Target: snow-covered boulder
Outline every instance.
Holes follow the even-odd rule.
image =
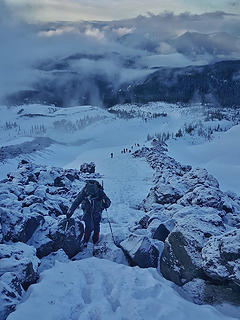
[[[218,188],[212,187],[207,187],[202,185],[197,187],[192,191],[187,193],[181,198],[179,202],[184,206],[188,206],[190,205],[192,206],[197,205],[201,207],[210,207],[215,208],[222,211],[224,202],[223,198],[224,194]]]
[[[175,188],[169,184],[158,183],[156,186],[151,189],[147,197],[143,202],[142,205],[146,212],[152,209],[153,202],[161,205],[170,204],[176,203],[183,195],[182,191],[179,189]]]
[[[174,282],[179,285],[183,285],[185,283],[190,281],[195,278],[199,278],[203,277],[202,260],[201,252],[204,245],[209,239],[210,237],[222,234],[225,229],[221,218],[214,209],[210,208],[203,209],[197,208],[192,208],[193,214],[188,213],[184,210],[181,218],[181,212],[178,212],[178,219],[176,219],[174,230],[169,235],[165,242],[165,247],[161,258],[160,269],[164,277]]]
[[[133,265],[136,265],[142,268],[147,268],[152,267],[156,268],[158,265],[159,250],[152,240],[145,236],[131,234],[126,240],[122,241],[120,245],[121,245],[122,249],[126,252],[130,259]]]
[[[44,219],[40,214],[36,213],[28,213],[24,215],[16,209],[16,211],[13,211],[6,208],[0,209],[0,220],[2,227],[2,240],[7,241],[22,242],[26,242],[30,239],[37,228],[43,223]]]
[[[83,235],[84,231],[84,227],[82,223],[78,217],[72,217],[69,221],[68,225],[66,225],[67,221],[66,218],[61,218],[59,221],[51,217],[47,217],[44,224],[36,231],[34,235],[29,242],[33,246],[37,249],[37,255],[40,259],[52,253],[57,251],[62,248],[67,255],[71,258],[76,255],[79,251],[81,247],[81,242]]]
[[[208,242],[204,246],[202,251],[203,265],[204,270],[207,275],[215,280],[224,281],[229,281],[234,283],[240,286],[240,229],[235,229],[235,230],[225,233],[220,236],[211,237]],[[240,294],[239,297],[240,300]]]
[[[210,175],[206,169],[198,168],[193,168],[185,174],[183,178],[183,182],[186,188],[190,191],[201,185],[207,187],[212,187],[219,188],[219,184],[216,178],[215,178],[211,175]]]
[[[21,242],[13,244],[2,244],[0,247],[0,276],[8,272],[15,273],[20,282],[24,289],[28,288],[28,286],[36,282],[38,275],[38,266],[40,262],[36,255],[36,249]]]
[[[236,285],[232,286],[225,282],[219,283],[214,283],[209,280],[199,279],[194,279],[181,287],[180,291],[182,295],[200,305],[205,304],[218,304],[229,303],[236,306],[240,304],[240,294],[239,289]]]
[[[54,230],[50,230],[50,234],[49,236],[52,241],[53,239],[53,251],[58,251],[61,247],[70,259],[71,258],[76,255],[79,251],[81,247],[81,243],[83,236],[84,230],[84,226],[82,222],[78,219],[71,218],[69,221],[68,225],[66,227],[66,220],[61,221]]]
[[[87,173],[91,174],[95,173],[95,166],[94,162],[89,162],[91,163],[83,163],[80,167],[80,172],[85,173]]]
[[[5,320],[9,314],[15,310],[17,304],[21,301],[24,291],[20,281],[15,273],[11,272],[7,272],[0,276],[0,318],[1,320]]]

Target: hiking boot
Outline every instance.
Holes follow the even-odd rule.
[[[97,244],[97,243],[99,240],[99,233],[94,233],[92,237],[93,244]]]

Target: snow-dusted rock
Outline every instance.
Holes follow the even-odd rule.
[[[78,219],[71,218],[68,225],[66,230],[66,220],[60,221],[59,225],[54,230],[50,230],[50,234],[49,236],[52,241],[53,239],[53,251],[58,251],[61,247],[65,252],[69,258],[71,258],[76,255],[79,251],[80,249],[84,231],[84,227],[81,221]]]
[[[165,224],[161,223],[156,229],[153,234],[153,239],[156,239],[160,241],[164,242],[168,236],[170,232],[166,227]]]
[[[37,228],[43,223],[44,219],[40,214],[30,213],[23,215],[20,210],[13,211],[6,208],[0,209],[0,220],[2,227],[2,236],[3,236],[2,240],[7,241],[22,242],[26,242],[30,239]]]
[[[91,163],[83,163],[80,167],[80,172],[92,174],[93,173],[95,173],[95,166],[94,162],[89,162]]]
[[[228,302],[233,305],[239,305],[240,301],[240,292],[236,285],[232,286],[227,283],[221,282],[223,283],[215,283],[208,280],[198,279],[194,279],[187,283],[180,288],[180,293],[187,298],[190,299],[196,303],[201,305],[204,304],[220,304]]]
[[[224,201],[223,200],[223,192],[221,192],[218,188],[212,187],[206,187],[205,185],[201,185],[201,186],[196,187],[193,191],[186,193],[184,197],[181,198],[179,202],[184,206],[189,206],[189,205],[193,206],[197,205],[201,207],[210,207],[215,208],[219,210],[222,210]]]
[[[20,281],[19,280],[16,274],[12,272],[7,272],[0,276],[0,318],[1,320],[5,320],[10,313],[14,311],[17,304],[21,301],[24,291]]]
[[[203,185],[207,187],[212,187],[219,188],[219,184],[216,178],[209,174],[206,169],[198,168],[193,168],[185,174],[183,178],[183,182],[187,189],[190,191],[194,189],[198,186]]]
[[[235,283],[240,287],[240,230],[235,230],[225,233],[220,236],[211,237],[202,249],[203,269],[207,275],[215,280],[224,281],[231,281]],[[240,300],[240,294],[239,297]]]
[[[59,221],[51,217],[46,217],[45,222],[35,233],[28,243],[35,247],[37,251],[37,255],[40,259],[52,253],[57,251],[62,248],[65,252],[70,258],[76,255],[80,251],[82,236],[83,238],[84,227],[82,223],[79,218],[74,215],[69,221],[66,230],[66,219],[61,217]]]
[[[0,247],[0,276],[8,272],[12,272],[15,273],[21,284],[25,288],[32,284],[36,282],[38,275],[38,266],[40,262],[36,255],[36,249],[21,242],[13,244],[2,244]]]
[[[153,241],[151,241],[148,237],[144,236],[131,234],[128,239],[124,240],[121,244],[122,249],[125,251],[130,258],[133,264],[139,266],[143,268],[154,267],[155,269],[158,265],[159,250],[158,249],[155,245]]]
[[[168,237],[165,242],[165,247],[161,259],[160,268],[163,276],[179,285],[181,285],[195,278],[199,278],[203,277],[202,262],[201,250],[208,239],[213,236],[222,234],[225,229],[221,218],[214,209],[210,208],[203,209],[197,208],[192,208],[193,214],[188,213],[184,209],[181,218],[181,212],[177,213],[178,217],[175,221],[175,227]]]
[[[146,212],[152,209],[152,204],[155,203],[162,205],[176,203],[183,195],[182,191],[179,189],[174,188],[174,187],[169,184],[158,183],[156,186],[151,189],[147,197],[143,202],[143,206]]]

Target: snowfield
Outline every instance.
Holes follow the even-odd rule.
[[[15,312],[9,315],[8,320],[21,320],[32,319],[39,320],[43,319],[60,320],[91,320],[130,320],[134,319],[141,320],[152,319],[163,320],[167,319],[171,320],[175,319],[184,320],[189,318],[215,320],[235,319],[223,315],[212,307],[208,306],[199,306],[185,300],[178,295],[169,282],[165,280],[159,275],[155,269],[140,269],[138,266],[133,268],[108,261],[95,258],[89,258],[81,261],[65,263],[58,262],[55,267],[42,273],[39,281],[36,285],[32,285],[25,296],[23,303],[19,304]]]
[[[29,185],[20,184],[18,179],[20,175],[16,174],[12,189],[2,194],[1,201],[9,206],[9,212],[21,207],[25,200],[18,187],[27,192],[27,200],[31,201],[35,183],[39,184],[38,197],[46,196],[49,181],[51,191],[49,203],[54,206],[56,199],[68,207],[74,199],[61,198],[61,191],[51,185],[51,177],[45,176],[49,167],[60,167],[52,173],[55,179],[62,169],[79,169],[82,163],[93,161],[96,165],[97,179],[104,184],[104,190],[113,203],[108,211],[103,213],[100,241],[107,247],[105,256],[92,257],[91,243],[87,254],[78,254],[74,257],[75,261],[71,261],[63,251],[43,258],[39,269],[40,279],[29,287],[13,313],[9,313],[8,320],[44,319],[51,320],[105,320],[112,319],[127,320],[156,319],[161,320],[190,319],[239,319],[239,308],[229,304],[217,306],[194,304],[189,296],[185,297],[176,290],[176,285],[164,279],[160,271],[159,259],[157,269],[149,268],[130,267],[121,249],[114,246],[108,222],[108,216],[112,226],[114,236],[118,243],[126,241],[127,248],[129,235],[133,233],[137,243],[157,230],[152,221],[149,228],[139,228],[139,220],[146,214],[160,214],[163,208],[168,216],[170,224],[174,224],[173,218],[179,207],[193,202],[193,206],[199,202],[198,195],[202,196],[205,191],[200,181],[199,193],[184,198],[185,186],[177,180],[191,169],[176,166],[176,172],[171,176],[171,165],[166,155],[166,170],[160,178],[155,175],[154,169],[144,157],[133,157],[132,154],[138,150],[150,147],[153,139],[164,141],[168,144],[168,154],[185,164],[205,168],[220,181],[220,187],[224,190],[230,189],[238,194],[227,198],[236,212],[238,208],[237,203],[240,192],[239,182],[240,178],[239,115],[234,116],[234,111],[221,110],[221,116],[214,110],[198,105],[188,107],[158,102],[142,106],[118,105],[108,111],[103,109],[91,106],[83,106],[67,108],[57,108],[52,106],[28,105],[9,108],[1,106],[0,133],[1,162],[0,180],[6,178],[7,173],[14,172],[22,159],[35,164],[34,170],[40,174],[39,180]],[[214,178],[210,178],[204,170],[196,169],[186,182],[190,185],[198,184],[198,179],[210,179],[209,192],[203,201],[216,203],[220,192]],[[170,194],[174,199],[172,208],[167,202],[166,207],[153,201],[154,191],[161,199]],[[152,238],[150,242],[143,242],[142,251],[149,245],[157,248],[160,253],[163,249],[165,243]],[[191,230],[198,226],[184,213],[191,210],[179,211],[183,222],[189,222],[190,230],[188,235],[192,236]],[[64,187],[72,191],[71,196],[83,182],[80,178],[76,183],[67,181]],[[50,218],[44,213],[43,219],[44,233],[51,227]],[[237,212],[233,218],[228,216],[226,220],[235,227],[239,224]],[[65,214],[59,215],[54,223],[57,227]],[[32,238],[27,242],[29,246],[36,244],[38,239]],[[29,207],[22,209],[31,217],[32,213]],[[168,187],[163,183],[169,180],[175,187]],[[185,224],[177,226],[179,230],[185,230]],[[5,280],[13,275],[5,271]],[[219,119],[209,117],[216,112]],[[9,196],[15,198],[11,207]],[[47,165],[47,171],[38,168]],[[182,203],[177,203],[178,197],[182,197]],[[221,220],[216,213],[216,222]],[[82,214],[80,209],[74,216]],[[11,179],[4,183],[11,185]],[[196,284],[195,292],[199,290]],[[44,139],[41,144],[39,138]],[[39,143],[39,148],[34,146]]]

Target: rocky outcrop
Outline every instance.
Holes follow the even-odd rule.
[[[160,256],[160,270],[164,277],[183,287],[183,291],[191,296],[196,303],[213,303],[226,301],[240,305],[239,255],[240,251],[239,247],[240,211],[240,198],[234,193],[221,191],[217,180],[204,169],[181,165],[166,154],[166,145],[159,143],[155,140],[149,148],[144,148],[135,152],[134,156],[145,157],[155,171],[155,185],[150,190],[148,195],[141,205],[146,213],[145,219],[140,220],[137,228],[145,229],[148,240],[155,239],[164,244],[164,249]],[[199,291],[195,292],[193,288],[196,283],[201,285]]]

